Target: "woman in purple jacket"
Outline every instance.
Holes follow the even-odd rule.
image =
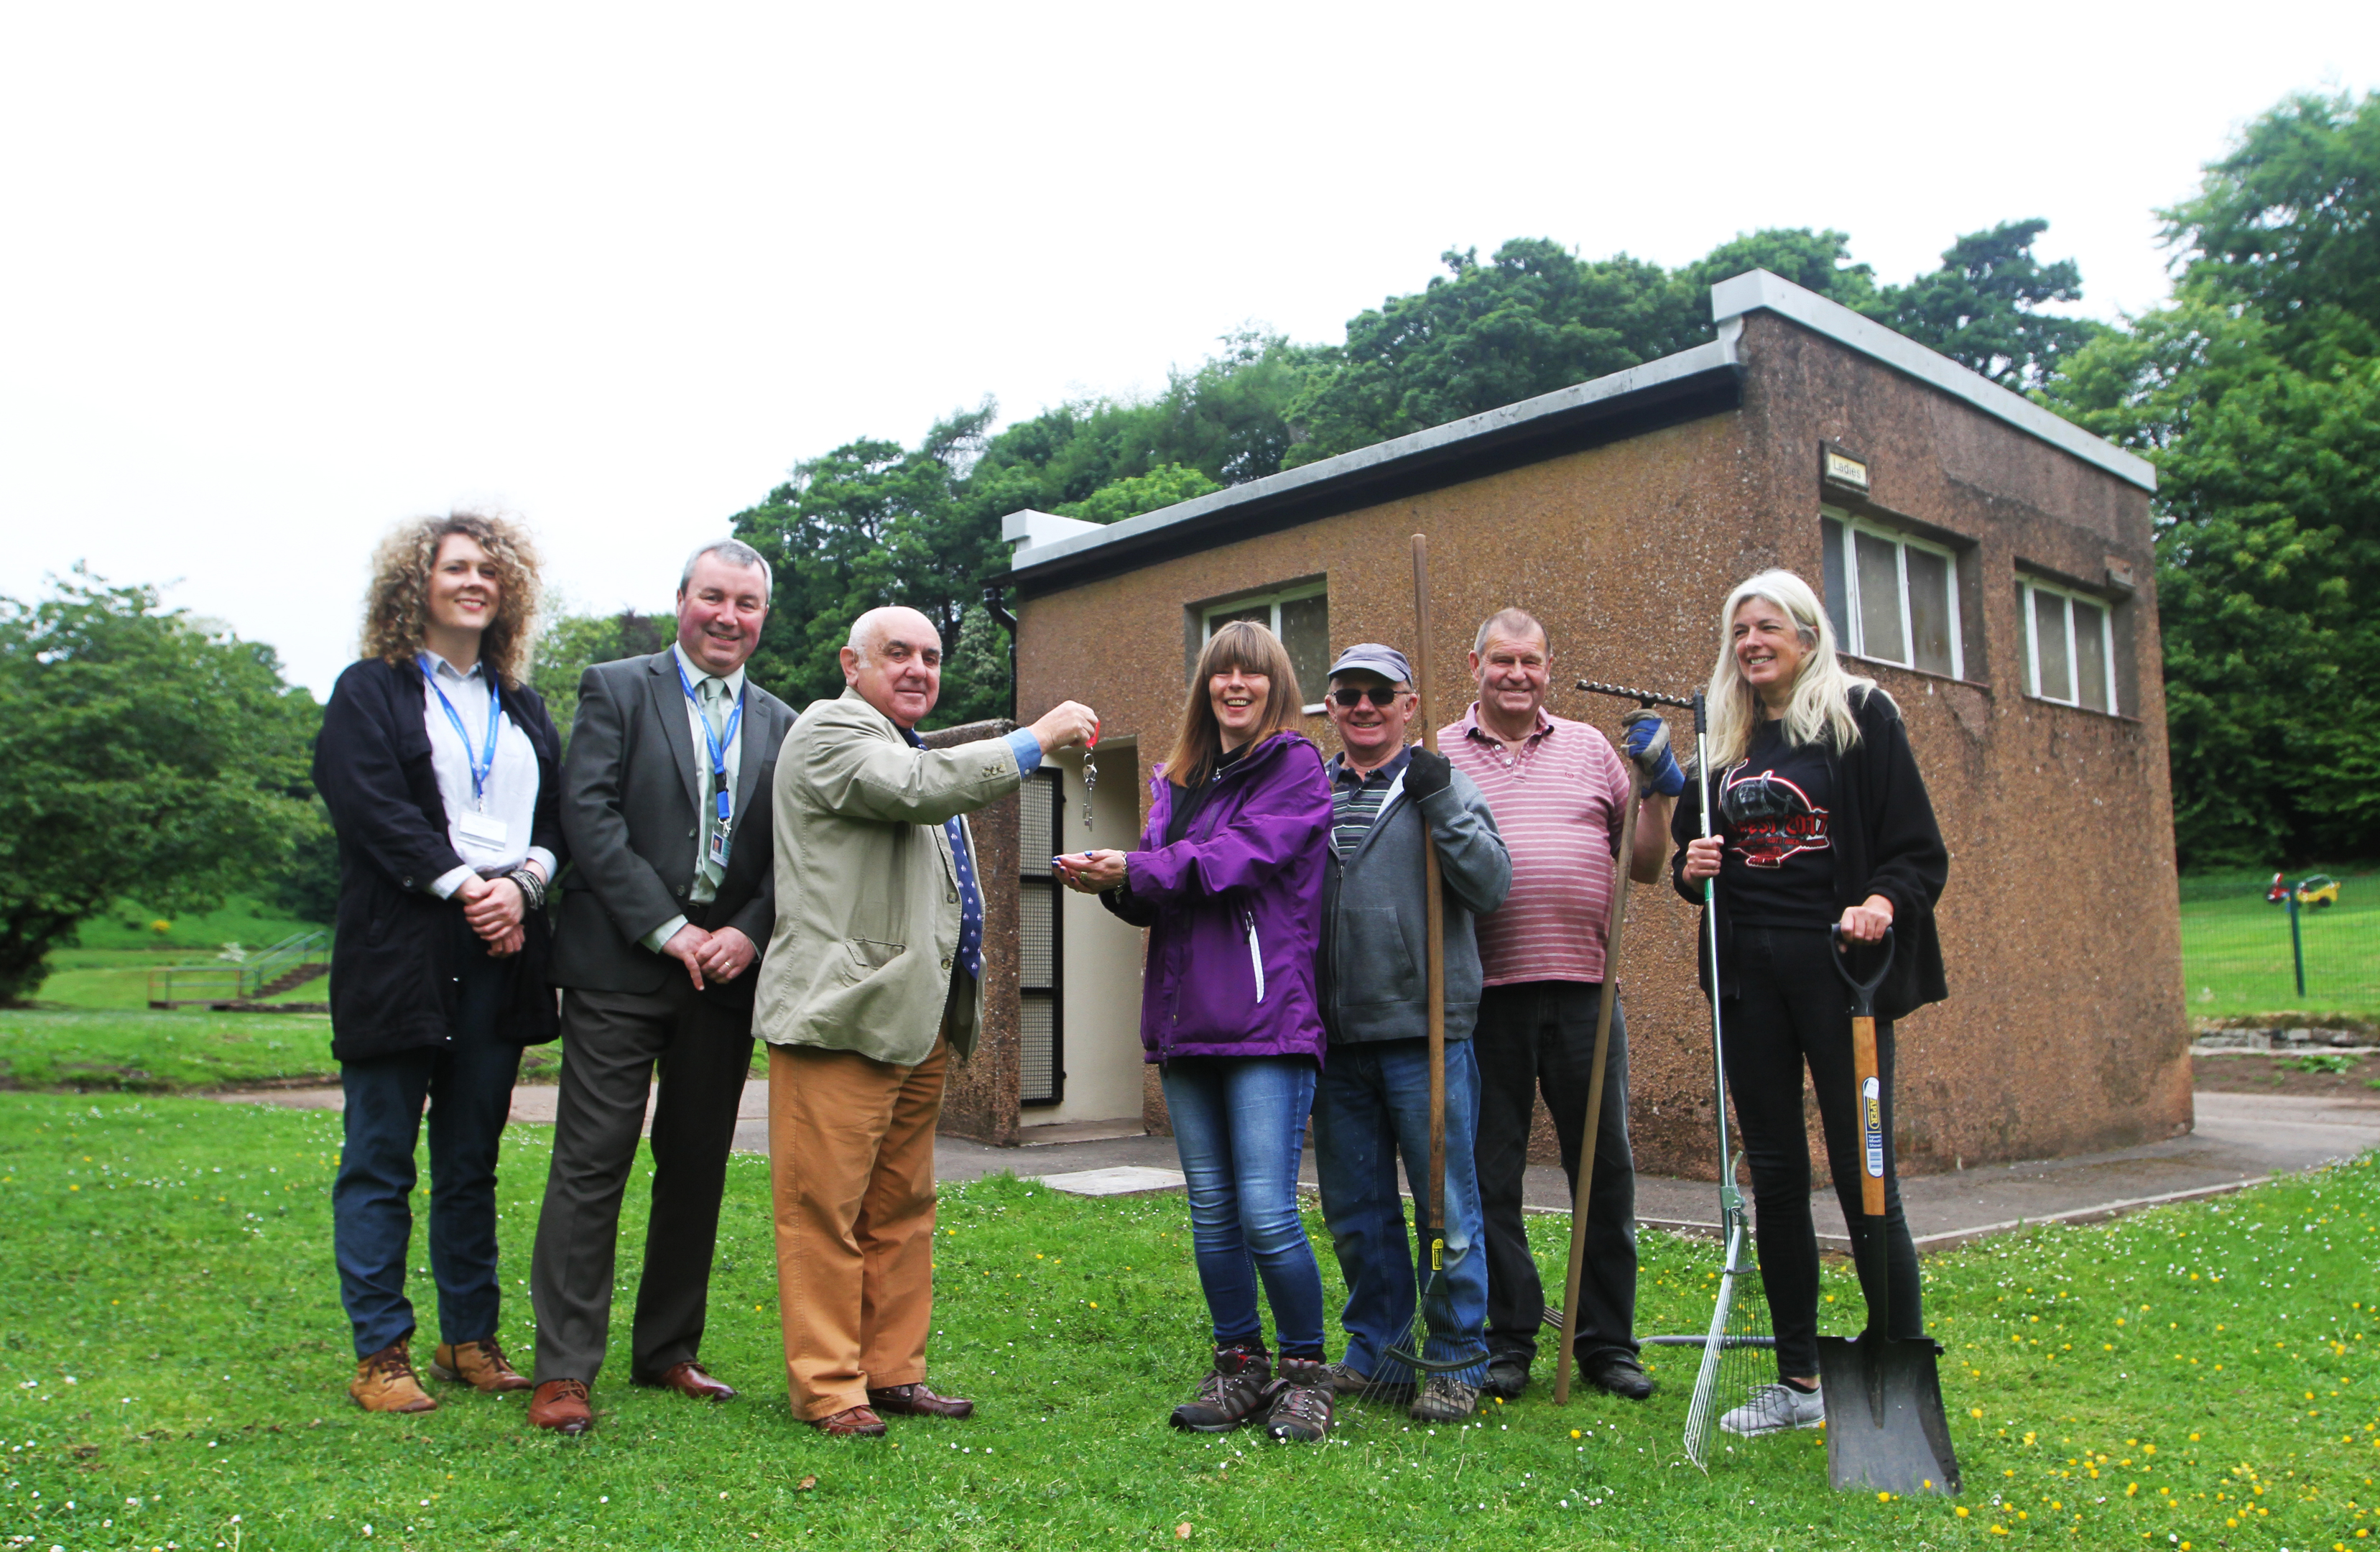
[[[1331,800],[1318,750],[1294,727],[1303,703],[1287,653],[1270,630],[1244,620],[1219,629],[1202,653],[1173,753],[1153,775],[1153,803],[1139,851],[1098,850],[1055,860],[1065,882],[1149,933],[1142,1016],[1145,1060],[1158,1064],[1188,1190],[1197,1267],[1214,1325],[1215,1362],[1194,1399],[1172,1411],[1174,1427],[1223,1433],[1261,1418],[1273,1438],[1302,1443],[1323,1439],[1331,1425],[1320,1277],[1295,1197],[1305,1130],[1326,1040],[1312,984]],[[1264,1344],[1256,1290],[1259,1276],[1273,1311],[1281,1360],[1278,1378]]]

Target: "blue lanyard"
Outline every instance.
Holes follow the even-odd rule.
[[[713,775],[717,818],[722,825],[727,825],[732,819],[732,795],[725,767],[725,745],[735,739],[745,699],[739,694],[722,736],[714,734],[682,661],[673,653],[684,692],[696,713],[696,722],[701,727],[710,755]]]
[[[484,812],[484,788],[492,770],[497,742],[501,712],[500,699],[492,683],[489,684],[489,715],[484,752],[476,759],[470,753],[470,740],[459,715],[436,679],[427,662],[417,657],[417,663],[430,687],[436,695],[463,748],[471,771],[474,804]]]

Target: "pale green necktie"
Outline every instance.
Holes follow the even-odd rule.
[[[701,776],[700,823],[698,829],[699,878],[689,893],[698,900],[705,903],[716,898],[717,887],[723,880],[723,866],[710,860],[710,836],[716,824],[717,800],[708,748],[696,751]],[[725,726],[725,686],[722,680],[708,676],[697,685],[702,714],[714,739],[723,740]]]

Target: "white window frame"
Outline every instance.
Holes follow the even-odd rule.
[[[1947,565],[1949,617],[1950,678],[1964,679],[1963,644],[1964,624],[1958,556],[1953,550],[1833,507],[1821,507],[1821,519],[1838,523],[1842,528],[1843,615],[1846,640],[1841,642],[1842,651],[1856,656],[1928,674],[1914,664],[1914,633],[1910,603],[1907,553],[1912,548],[1942,557]],[[1894,545],[1901,637],[1910,656],[1896,660],[1867,649],[1864,637],[1864,622],[1854,534],[1864,533]]]
[[[1329,595],[1327,580],[1296,585],[1272,593],[1245,595],[1206,605],[1200,609],[1201,647],[1213,637],[1218,616],[1234,616],[1260,606],[1269,608],[1267,626],[1277,638],[1281,636],[1281,605]],[[1319,696],[1302,708],[1304,715],[1319,715],[1326,711],[1325,702]]]
[[[2103,596],[2020,573],[2018,579],[2024,646],[2025,690],[2031,698],[2102,715],[2121,715],[2116,665],[2114,603]],[[2064,624],[2071,695],[2062,698],[2045,693],[2041,684],[2035,593],[2057,597],[2064,603],[2060,614]],[[2101,645],[2107,705],[2104,708],[2087,705],[2080,701],[2081,678],[2072,606],[2077,600],[2097,608],[2102,615]]]

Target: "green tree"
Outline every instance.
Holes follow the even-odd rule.
[[[2157,574],[2179,854],[2185,863],[2280,862],[2372,855],[2380,846],[2380,695],[2366,666],[2380,651],[2380,630],[2362,604],[2380,584],[2380,291],[2351,259],[2374,251],[2369,213],[2380,175],[2380,97],[2294,97],[2251,125],[2230,154],[2208,168],[2199,196],[2165,214],[2167,238],[2182,254],[2176,301],[2070,354],[2046,387],[2046,401],[2092,429],[2141,450],[2159,465]]]
[[[565,747],[574,723],[579,683],[585,669],[592,665],[663,651],[675,638],[675,621],[670,614],[644,614],[630,608],[613,615],[562,615],[549,621],[539,637],[529,676],[530,686],[543,700]]]
[[[1060,514],[1095,522],[1111,523],[1224,488],[1199,470],[1177,464],[1164,464],[1145,474],[1118,480],[1099,488],[1085,500],[1060,507]]]
[[[273,651],[163,608],[154,588],[111,586],[79,568],[38,602],[0,599],[0,1004],[20,1000],[40,982],[44,956],[116,898],[130,896],[168,910],[209,909],[231,890],[273,877],[296,840],[312,828],[308,749],[321,715],[310,693],[285,684]]]
[[[2031,250],[2049,223],[2037,217],[1961,236],[1942,255],[1942,268],[1852,305],[1874,318],[2007,387],[2022,392],[2040,386],[2065,356],[2108,331],[2104,324],[2043,312],[2045,304],[2078,301],[2082,293],[2079,268],[2071,259],[2043,264]]]

